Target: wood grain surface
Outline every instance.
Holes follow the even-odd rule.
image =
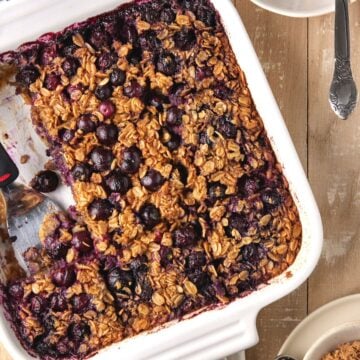
[[[281,109],[303,164],[308,173],[310,181],[321,210],[325,232],[325,245],[320,264],[308,282],[289,296],[263,310],[258,319],[260,342],[257,346],[246,352],[247,360],[272,360],[283,342],[294,327],[310,312],[327,302],[345,295],[360,292],[360,283],[356,275],[360,270],[360,263],[358,259],[360,252],[360,164],[358,160],[360,152],[360,109],[346,122],[338,120],[329,108],[327,96],[333,68],[333,14],[313,19],[294,19],[272,14],[256,7],[248,0],[234,0],[245,24]],[[354,75],[360,85],[360,47],[355,45],[360,43],[360,1],[351,6],[352,51]],[[0,360],[12,359],[0,344]],[[234,355],[231,360],[238,358]]]

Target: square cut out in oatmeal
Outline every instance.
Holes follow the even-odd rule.
[[[208,0],[155,0],[128,5],[71,27],[57,34],[46,35],[38,41],[1,56],[2,61],[15,65],[17,89],[31,109],[33,124],[46,143],[65,181],[73,190],[76,206],[69,214],[52,214],[46,220],[40,232],[43,249],[29,249],[26,255],[32,276],[4,287],[4,302],[19,338],[27,349],[45,359],[85,357],[109,344],[215,304],[224,304],[246,295],[286,270],[294,261],[301,245],[301,225],[297,209],[254,104],[243,73],[237,63],[218,15]],[[62,295],[67,307],[63,314],[53,310],[52,299]],[[86,303],[86,311],[78,313],[73,307],[77,301]],[[17,304],[9,304],[10,297],[17,297]]]

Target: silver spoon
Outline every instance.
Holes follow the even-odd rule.
[[[296,359],[290,356],[284,355],[279,355],[281,356],[277,356],[274,360],[296,360]]]
[[[346,120],[356,107],[358,96],[356,85],[353,79],[350,60],[350,40],[349,25],[348,0],[336,0],[335,27],[335,68],[332,82],[330,90],[329,100],[332,108],[339,118]]]

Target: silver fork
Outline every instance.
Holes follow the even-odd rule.
[[[329,100],[332,108],[339,118],[346,120],[355,108],[358,100],[358,94],[355,82],[352,74],[350,58],[350,40],[349,25],[348,0],[336,0],[335,25],[335,68],[332,83],[330,89]]]
[[[60,209],[53,201],[41,194],[31,189],[19,184],[13,184],[19,174],[18,169],[9,156],[0,143],[0,184],[6,203],[7,225],[8,230],[16,258],[20,266],[28,273],[27,266],[23,256],[25,251],[31,247],[40,247],[39,232],[40,226],[46,214],[59,211]]]

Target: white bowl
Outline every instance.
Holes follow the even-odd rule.
[[[322,15],[332,12],[335,8],[335,0],[252,0],[253,3],[270,11],[284,15],[288,16],[297,17],[310,17]]]
[[[244,26],[231,0],[211,0],[215,7],[220,14],[231,44],[240,66],[246,75],[250,90],[263,121],[277,158],[282,165],[292,194],[298,207],[303,229],[301,249],[293,265],[284,273],[253,293],[226,306],[205,312],[192,318],[175,323],[168,327],[152,333],[140,335],[111,346],[95,355],[94,360],[109,360],[122,358],[130,360],[167,360],[171,359],[206,360],[218,359],[250,347],[257,343],[256,318],[259,311],[271,303],[289,294],[304,282],[316,266],[322,249],[322,225],[319,211],[297,154],[281,114]],[[28,0],[13,0],[4,13],[0,5],[0,52],[15,48],[23,42],[34,39],[43,33],[61,30],[64,26],[111,9],[116,6],[127,2],[127,0],[45,0],[33,1],[30,6]],[[24,130],[24,122],[29,115],[24,112],[25,106],[19,105],[13,95],[14,89],[0,90],[0,118],[8,120],[1,123],[0,136],[3,130],[26,139],[20,130]],[[0,337],[5,346],[16,360],[31,359],[22,348],[0,309]],[[20,152],[11,152],[24,178],[30,178],[30,170],[19,163]],[[26,145],[20,137],[18,144]],[[35,166],[42,166],[39,161]]]
[[[338,326],[331,329],[318,339],[311,347],[307,352],[303,360],[321,360],[322,357],[328,353],[336,349],[340,345],[346,343],[352,342],[360,339],[360,321],[355,321],[353,322],[349,322]]]

